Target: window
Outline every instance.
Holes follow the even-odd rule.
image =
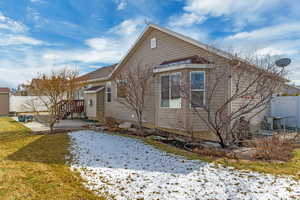
[[[156,38],[152,38],[150,41],[150,46],[152,49],[157,47],[156,40]]]
[[[190,77],[191,81],[190,85],[191,95],[191,107],[201,107],[204,105],[205,87],[205,72],[201,71],[195,71],[190,73]]]
[[[93,106],[93,100],[91,99],[89,99],[88,104],[89,106]]]
[[[111,89],[109,86],[107,89],[106,87],[107,101],[107,102],[111,102],[112,96]]]
[[[169,89],[169,76],[162,76],[161,79],[161,107],[169,107],[170,92]]]
[[[174,108],[180,108],[181,106],[180,86],[180,73],[175,73],[173,74],[165,75],[161,76],[161,107]]]
[[[124,80],[118,80],[117,83],[117,97],[120,98],[125,98],[126,96],[126,89],[124,88],[124,84],[126,84],[126,81]]]
[[[106,85],[106,100],[107,102],[111,102],[112,98],[111,85],[111,84],[109,81]]]

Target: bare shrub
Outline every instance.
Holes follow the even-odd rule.
[[[111,117],[106,117],[105,119],[105,123],[108,128],[115,128],[119,125],[118,124],[115,118]]]
[[[225,65],[220,57],[213,54],[209,54],[202,58],[208,61],[209,68],[206,72],[205,78],[202,78],[203,82],[202,86],[203,92],[191,95],[192,84],[190,84],[191,80],[191,76],[187,76],[188,81],[184,81],[188,84],[183,84],[181,89],[183,97],[190,106],[192,111],[196,116],[201,124],[205,124],[209,130],[217,137],[221,146],[225,148],[237,143],[248,137],[248,132],[246,128],[241,132],[234,133],[235,128],[234,123],[244,117],[243,121],[250,121],[262,115],[266,110],[273,95],[278,93],[286,80],[285,77],[286,70],[275,65],[273,58],[268,56],[264,57],[259,57],[255,54],[247,56],[242,59],[236,55],[228,55],[229,59]],[[217,101],[217,97],[221,89],[223,90],[224,86],[229,88],[230,92],[226,95],[222,101]]]
[[[75,94],[77,90],[81,88],[85,85],[85,81],[79,80],[79,71],[65,68],[57,71],[53,71],[50,73],[40,73],[36,79],[32,79],[31,83],[36,83],[31,85],[27,87],[34,93],[41,102],[41,106],[45,107],[49,113],[46,123],[48,124],[51,132],[53,132],[54,126],[57,123],[67,114],[67,111],[63,110],[62,107],[69,104],[73,103],[75,99]],[[38,111],[36,103],[32,102],[26,105],[33,107],[33,111]]]
[[[215,148],[211,148],[203,147],[205,148],[196,147],[198,148],[194,148],[193,151],[195,153],[197,153],[204,156],[215,157],[227,157],[227,153],[226,152],[221,150],[221,149]]]
[[[128,108],[136,114],[138,123],[138,128],[140,133],[142,134],[144,133],[143,126],[144,115],[146,102],[146,99],[149,93],[151,86],[151,81],[153,70],[150,66],[142,65],[141,62],[137,62],[136,66],[131,67],[125,71],[121,71],[116,78],[117,80],[118,90],[123,98],[117,98],[118,102],[122,104]]]
[[[258,139],[254,142],[254,146],[256,149],[256,151],[253,156],[254,159],[267,160],[272,160],[287,161],[292,158],[293,154],[293,151],[295,147],[293,140],[283,139],[278,136],[271,136],[273,137],[268,137],[260,139]]]

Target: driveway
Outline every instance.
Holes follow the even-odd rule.
[[[77,131],[69,134],[72,140],[71,153],[73,156],[73,160],[70,164],[72,170],[79,171],[81,175],[86,181],[86,187],[100,194],[106,194],[120,200],[135,199],[161,199],[200,200],[213,199],[228,200],[243,199],[247,200],[264,199],[300,199],[300,182],[297,182],[287,177],[276,177],[255,172],[241,171],[200,161],[194,161],[185,159],[185,158],[164,152],[145,144],[139,140],[120,136],[90,131]]]

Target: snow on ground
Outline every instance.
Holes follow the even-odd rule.
[[[71,152],[73,156],[73,160],[71,163],[71,169],[79,171],[81,175],[86,181],[86,187],[100,194],[107,194],[119,200],[135,199],[160,200],[166,199],[193,200],[217,199],[224,200],[229,199],[233,200],[237,199],[250,200],[260,199],[264,200],[271,199],[300,199],[300,182],[295,181],[290,178],[280,178],[268,175],[252,172],[239,171],[232,168],[227,168],[200,161],[192,161],[185,158],[164,152],[145,144],[140,140],[108,134],[89,131],[77,131],[69,134],[71,138],[72,142]]]

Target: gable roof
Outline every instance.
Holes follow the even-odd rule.
[[[236,61],[244,63],[247,63],[254,67],[258,68],[258,66],[253,65],[249,63],[245,60],[237,56],[231,54],[225,51],[218,49],[214,47],[200,42],[187,36],[181,34],[166,28],[164,28],[154,24],[149,24],[145,29],[140,35],[135,42],[128,51],[122,58],[118,64],[115,64],[110,74],[108,72],[106,77],[100,76],[100,77],[89,81],[94,81],[107,80],[111,79],[113,75],[120,67],[123,63],[125,63],[128,58],[134,51],[138,46],[139,43],[146,34],[152,30],[158,30],[162,32],[172,36],[200,48],[205,50],[211,53],[224,58],[232,61]],[[92,75],[91,78],[93,78]]]
[[[0,93],[9,93],[10,91],[10,89],[8,88],[0,88]]]
[[[112,64],[114,65],[105,66],[98,69],[94,71],[88,73],[80,77],[79,78],[79,79],[84,80],[91,80],[95,81],[109,77],[109,76],[117,64]]]
[[[125,55],[111,73],[109,78],[113,77],[112,76],[118,69],[126,60],[129,56],[134,50],[137,46],[143,37],[147,33],[152,30],[158,30],[162,32],[167,34],[184,41],[194,45],[198,47],[206,50],[219,56],[223,57],[227,59],[241,59],[234,56],[229,53],[211,46],[200,42],[187,36],[181,34],[166,28],[164,28],[154,24],[149,24],[145,29],[141,35],[140,35],[136,41]]]

